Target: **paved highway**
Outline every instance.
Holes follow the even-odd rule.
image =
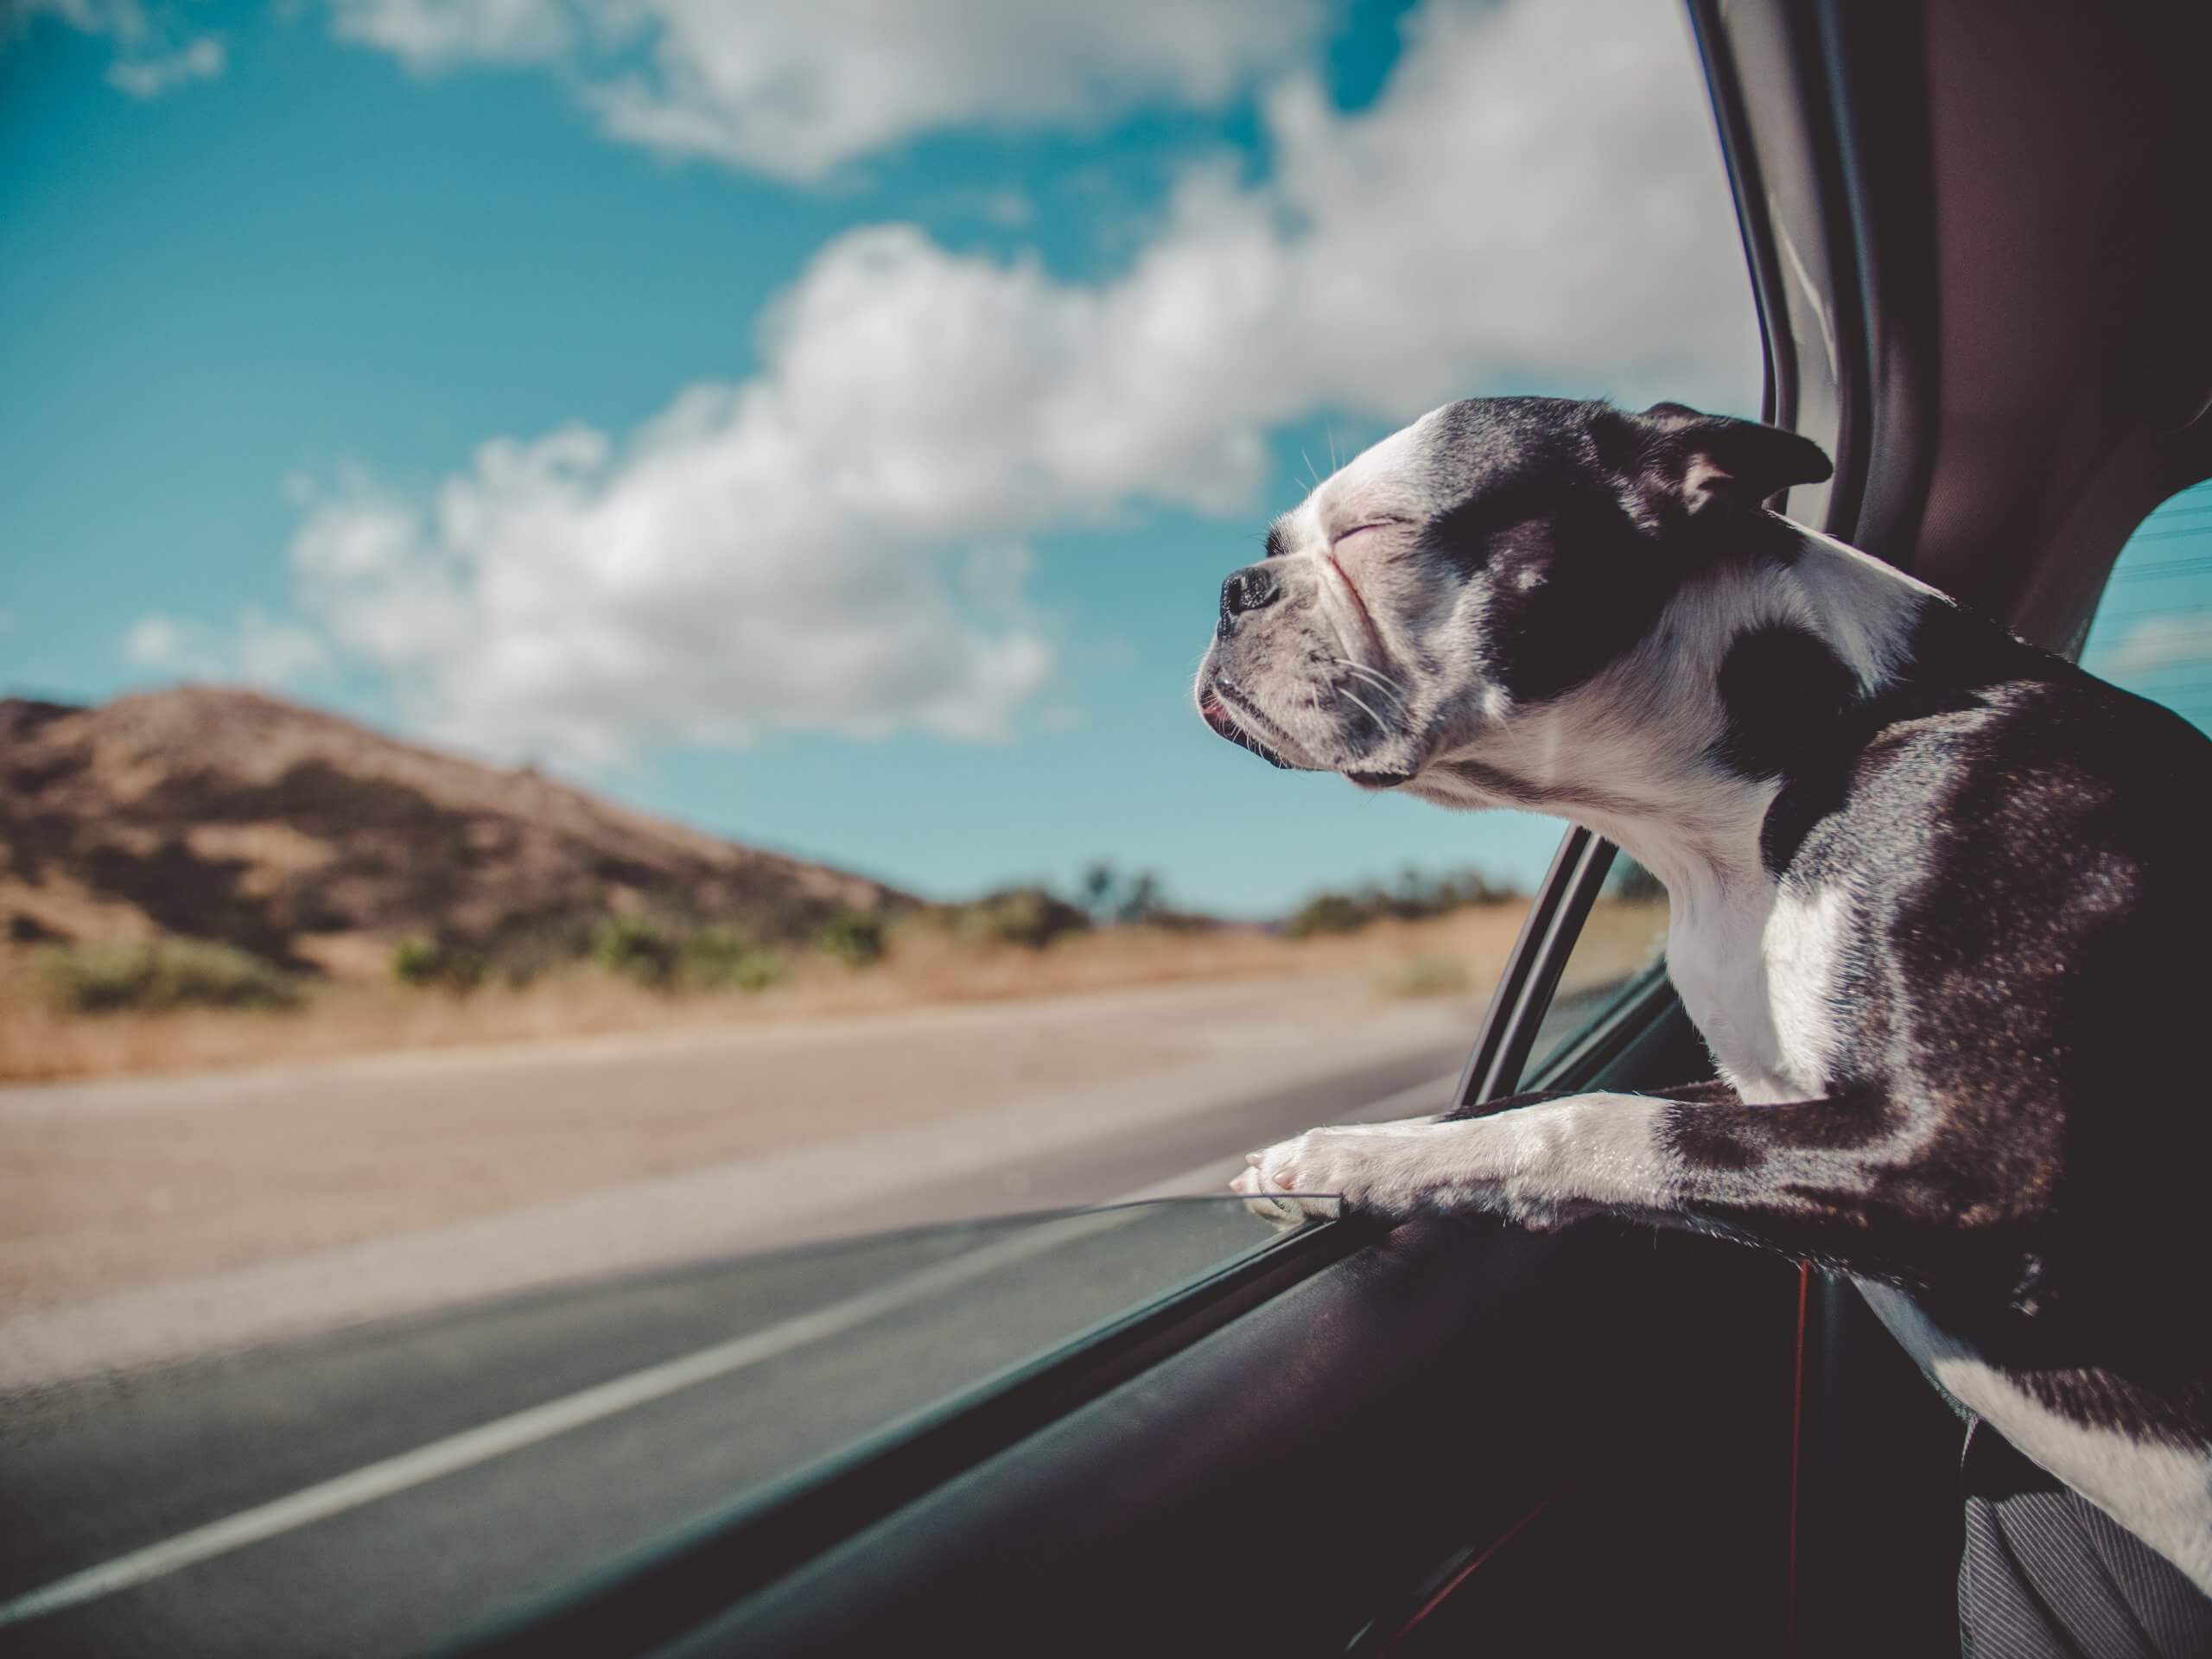
[[[547,1592],[910,1411],[921,1408],[1265,1240],[1267,1230],[1231,1204],[1076,1217],[1040,1227],[984,1223],[646,1270],[508,1294],[213,1357],[144,1365],[17,1391],[0,1405],[0,1649],[11,1654],[385,1654],[413,1650]],[[1240,1149],[1332,1118],[1403,1116],[1440,1105],[1459,1049],[1433,1045],[1148,1123],[972,1162],[871,1206],[873,1224],[906,1226],[1005,1210],[1009,1192],[1038,1208],[1103,1201],[1142,1191],[1219,1190]]]

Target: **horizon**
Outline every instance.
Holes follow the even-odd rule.
[[[683,830],[721,839],[743,851],[762,853],[834,869],[839,874],[858,877],[925,904],[960,904],[1016,888],[1041,887],[1081,907],[1093,908],[1080,890],[1091,869],[1104,865],[1124,881],[1157,874],[1108,858],[1095,860],[1077,872],[1017,877],[976,893],[947,895],[917,893],[861,865],[832,864],[801,849],[760,840],[740,841],[712,828],[673,815],[643,810],[584,779],[530,760],[506,765],[383,727],[342,710],[288,696],[264,686],[217,681],[183,681],[176,683],[132,688],[102,703],[72,702],[0,688],[0,705],[16,702],[78,714],[96,712],[125,701],[196,693],[234,694],[275,702],[289,709],[319,718],[335,718],[380,740],[497,772],[527,773]],[[1187,909],[1170,903],[1162,907],[1224,925],[1279,928],[1300,906],[1317,898],[1399,888],[1409,880],[1426,883],[1476,874],[1523,899],[1531,886],[1469,861],[1455,866],[1427,866],[1408,862],[1370,878],[1302,891],[1279,912],[1238,915]]]

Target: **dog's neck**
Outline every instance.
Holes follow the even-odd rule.
[[[1746,634],[1763,628],[1791,628],[1816,638],[1853,677],[1861,699],[1881,692],[1909,663],[1914,625],[1929,603],[1949,603],[1938,593],[1851,547],[1770,515],[1757,531],[1785,543],[1786,557],[1727,558],[1683,584],[1637,648],[1574,692],[1542,709],[1518,712],[1487,728],[1462,751],[1442,757],[1418,783],[1433,799],[1456,805],[1510,804],[1572,818],[1621,845],[1662,880],[1678,910],[1693,918],[1753,884],[1770,884],[1760,855],[1760,830],[1779,786],[1772,777],[1748,776],[1722,758],[1732,723],[1721,677],[1731,652]]]

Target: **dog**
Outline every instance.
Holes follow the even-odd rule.
[[[1669,974],[1717,1065],[1718,1080],[1646,1094],[1536,1095],[1413,1122],[1319,1128],[1252,1154],[1234,1187],[1262,1211],[1294,1217],[1312,1193],[1383,1219],[1484,1211],[1541,1228],[1599,1215],[1722,1233],[1852,1274],[1942,1390],[2212,1593],[2212,1351],[2203,1315],[2212,1144],[2212,1069],[2193,1052],[2212,930],[2212,742],[2177,715],[2016,639],[1894,568],[1766,510],[1777,492],[1831,475],[1825,453],[1801,435],[1664,403],[1637,414],[1603,404],[1516,397],[1449,404],[1359,454],[1272,525],[1262,559],[1229,575],[1195,696],[1213,731],[1271,761],[1460,809],[1514,807],[1571,818],[1628,850],[1669,893]]]

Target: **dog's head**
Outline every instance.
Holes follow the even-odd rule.
[[[1788,431],[1662,404],[1638,415],[1598,403],[1521,397],[1464,401],[1440,408],[1367,450],[1322,483],[1268,531],[1264,559],[1230,574],[1222,588],[1218,621],[1196,683],[1199,713],[1216,732],[1285,767],[1338,772],[1370,788],[1405,785],[1437,763],[1471,753],[1526,715],[1570,696],[1644,639],[1687,578],[1754,537],[1764,498],[1791,484],[1824,480],[1833,469],[1818,446]]]

